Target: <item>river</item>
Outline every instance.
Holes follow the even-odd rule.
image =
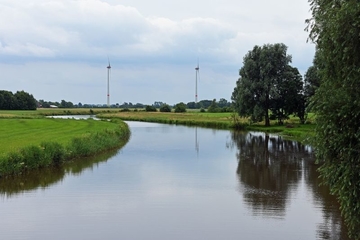
[[[334,197],[330,195],[327,187],[321,186],[311,148],[292,141],[287,141],[274,135],[252,132],[248,133],[151,123],[137,122],[128,122],[132,133],[130,140],[122,149],[91,158],[79,160],[55,169],[45,169],[26,174],[20,177],[10,177],[6,179],[0,179],[0,239],[20,239],[33,240],[50,239],[55,240],[86,239],[127,240],[148,239],[165,240],[184,239],[188,240],[235,239],[257,240],[262,239],[278,240],[303,239],[347,239],[347,233],[341,218],[338,205]]]

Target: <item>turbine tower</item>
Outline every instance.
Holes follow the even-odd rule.
[[[107,106],[110,107],[110,90],[109,83],[110,77],[111,67],[110,62],[108,57],[107,75]]]
[[[197,90],[197,86],[198,76],[200,80],[199,65],[199,59],[198,62],[196,69],[195,67],[196,72],[196,76],[195,87],[195,104],[197,104],[198,98]]]

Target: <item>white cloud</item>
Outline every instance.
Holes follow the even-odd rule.
[[[130,80],[138,83],[136,91],[153,92],[153,94],[141,94],[138,100],[123,99],[125,101],[152,102],[156,100],[172,103],[178,101],[193,101],[186,94],[175,97],[179,91],[175,90],[185,82],[193,84],[194,67],[198,58],[200,59],[203,83],[223,83],[214,90],[207,90],[205,95],[211,98],[230,98],[243,57],[253,46],[267,43],[284,42],[289,48],[289,52],[293,57],[293,64],[303,72],[311,65],[315,46],[306,43],[307,33],[303,31],[305,18],[309,17],[308,4],[302,0],[288,1],[283,0],[267,1],[263,0],[245,1],[226,0],[202,1],[193,1],[187,0],[170,2],[163,0],[146,1],[142,0],[20,0],[3,0],[0,4],[0,64],[1,73],[9,73],[0,77],[3,88],[17,90],[18,85],[5,79],[14,77],[2,67],[7,66],[18,70],[17,78],[36,78],[38,82],[34,95],[41,95],[45,92],[52,92],[45,83],[40,72],[30,69],[42,69],[49,66],[55,72],[68,71],[76,73],[80,71],[87,79],[95,75],[99,78],[103,78],[104,72],[101,66],[107,64],[107,55],[117,68],[123,84]],[[54,83],[73,84],[86,89],[91,87],[77,78],[73,79],[70,75],[54,74],[51,79]],[[65,97],[72,101],[82,101],[77,94],[69,94]],[[150,79],[158,89],[150,91],[145,79]],[[96,97],[100,94],[94,94],[92,102],[104,102],[104,98]],[[169,82],[173,83],[172,88],[163,89]],[[22,88],[33,88],[25,82]]]

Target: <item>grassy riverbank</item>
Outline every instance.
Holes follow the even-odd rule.
[[[134,111],[130,111],[128,112],[121,112],[101,113],[96,116],[103,118],[118,118],[124,120],[154,122],[172,124],[217,128],[222,129],[231,129],[235,128],[235,122],[240,125],[244,130],[265,132],[278,134],[290,139],[297,140],[305,143],[309,142],[309,139],[313,136],[315,124],[311,123],[305,124],[301,124],[297,118],[291,118],[282,125],[278,125],[276,121],[272,121],[270,127],[265,127],[263,122],[250,125],[248,119],[236,117],[233,113],[204,113],[197,111],[182,113],[168,113],[156,112]],[[313,121],[313,116],[309,115],[309,122]]]
[[[126,120],[139,121],[154,122],[170,124],[176,124],[224,129],[233,129],[235,120],[243,129],[251,131],[259,131],[278,134],[290,139],[308,143],[310,138],[313,136],[315,127],[313,114],[309,114],[308,119],[308,124],[300,124],[298,118],[292,117],[285,121],[284,125],[278,125],[275,121],[271,121],[271,127],[265,127],[263,122],[250,125],[248,119],[236,117],[233,113],[215,113],[201,112],[198,110],[190,110],[185,113],[179,113],[147,112],[140,109],[136,111],[132,110],[127,112],[122,111],[116,108],[96,108],[92,109],[78,108],[68,109],[56,108],[54,109],[39,109],[35,111],[0,111],[0,118],[43,118],[44,116],[67,115],[84,115],[89,114],[96,115],[103,118],[112,118]]]
[[[26,112],[27,116],[31,116],[32,119],[22,118],[16,118],[16,114],[20,114],[14,112],[15,115],[10,118],[1,117],[0,122],[0,130],[1,134],[0,143],[0,176],[20,173],[27,170],[50,166],[74,159],[80,157],[88,156],[111,149],[117,148],[126,143],[130,134],[128,127],[124,122],[118,121],[105,121],[85,120],[63,119],[54,119],[38,118],[31,112]]]

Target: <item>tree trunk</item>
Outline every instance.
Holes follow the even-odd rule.
[[[267,108],[265,111],[265,126],[270,126],[270,122],[268,110]]]
[[[269,95],[267,94],[265,102],[265,126],[270,126],[269,111]]]

